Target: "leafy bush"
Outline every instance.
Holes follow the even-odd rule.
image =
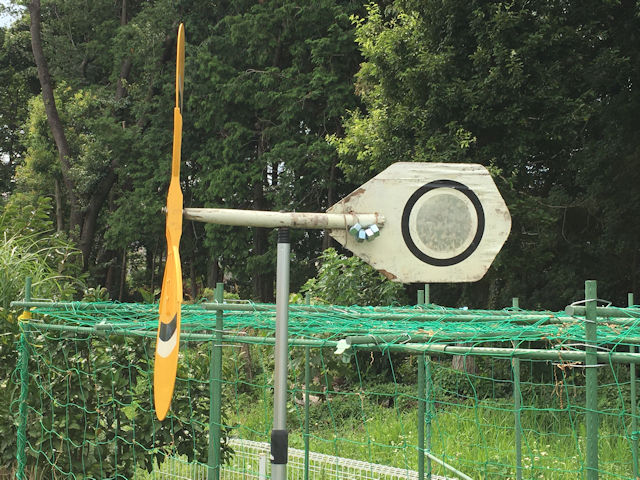
[[[17,358],[16,344],[19,334],[16,311],[10,309],[10,302],[24,298],[25,278],[31,276],[34,291],[38,296],[60,300],[70,298],[81,285],[79,258],[79,252],[68,239],[53,232],[50,216],[51,208],[51,198],[35,197],[24,194],[13,194],[10,202],[0,209],[0,293],[0,328],[3,333],[0,338],[0,402],[6,406],[19,399],[19,387],[10,380]],[[15,457],[15,427],[17,421],[8,408],[0,410],[0,429],[4,434],[0,443],[0,464],[6,466],[13,464]]]
[[[55,475],[55,470],[96,478],[132,478],[136,470],[151,471],[168,456],[183,455],[191,462],[196,461],[203,463],[207,462],[210,393],[208,381],[211,343],[207,342],[186,343],[182,350],[172,404],[171,419],[161,422],[154,415],[152,390],[154,339],[129,335],[85,335],[65,332],[57,335],[34,333],[32,337],[32,369],[38,368],[38,377],[30,387],[30,405],[38,411],[29,419],[38,419],[27,428],[30,446],[37,452],[29,461],[32,465],[39,459],[38,473],[45,476]],[[225,430],[222,457],[225,461],[229,452]],[[50,396],[55,401],[43,401],[43,396]],[[57,448],[51,449],[52,439]],[[49,465],[56,465],[52,473]],[[43,456],[49,460],[42,463]]]
[[[337,253],[336,249],[330,248],[323,252],[320,258],[321,265],[316,277],[307,281],[301,290],[310,293],[314,301],[328,304],[373,306],[399,304],[407,304],[407,299],[402,284],[392,282],[356,256],[349,257]]]

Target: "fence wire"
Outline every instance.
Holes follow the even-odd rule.
[[[369,465],[384,465],[408,479],[423,465],[422,477],[457,477],[501,479],[530,478],[574,479],[586,476],[586,369],[597,368],[598,478],[634,478],[637,471],[637,413],[635,403],[635,348],[640,341],[640,308],[616,309],[616,317],[599,318],[596,341],[585,340],[585,319],[558,312],[460,310],[424,305],[415,307],[376,307],[292,306],[290,315],[289,440],[291,448],[351,460],[360,473],[343,466],[332,472],[331,461],[315,464],[309,452],[310,478],[386,478],[380,470],[363,477]],[[209,459],[209,434],[212,426],[223,430],[222,478],[241,457],[238,444],[228,441],[268,442],[272,422],[274,309],[272,305],[219,306],[211,303],[183,307],[181,352],[173,404],[167,420],[158,422],[153,412],[152,381],[157,311],[154,305],[103,303],[44,304],[34,310],[34,319],[22,321],[21,366],[12,380],[25,386],[25,397],[11,405],[16,417],[24,416],[25,467],[36,478],[205,478],[215,469]],[[215,334],[215,314],[218,308],[245,308],[224,313],[222,379],[212,379],[209,369]],[[222,381],[222,424],[210,425],[211,384]],[[586,345],[598,351],[596,367],[585,365]],[[255,466],[240,468],[246,479]]]

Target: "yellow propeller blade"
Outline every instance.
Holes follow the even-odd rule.
[[[183,106],[184,76],[185,52],[185,36],[184,25],[180,24],[178,32],[177,49],[176,72],[176,102],[175,107],[178,107],[182,112]]]
[[[182,129],[182,117],[181,113],[183,97],[184,75],[185,41],[184,25],[180,24],[178,32],[176,72],[176,104],[174,110],[174,125],[171,179],[167,199],[166,236],[168,249],[159,307],[159,318],[154,369],[154,402],[156,414],[159,420],[164,420],[170,407],[174,388],[177,369],[180,334],[181,306],[183,298],[181,265],[179,253],[179,245],[182,228],[183,197],[180,185],[180,168]]]

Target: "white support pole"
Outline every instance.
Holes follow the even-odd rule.
[[[379,227],[383,227],[385,219],[383,215],[375,213],[355,214],[338,214],[295,212],[279,212],[214,208],[184,208],[183,213],[183,219],[224,225],[274,228],[283,227],[313,229],[346,229],[358,223],[365,227],[375,224]]]

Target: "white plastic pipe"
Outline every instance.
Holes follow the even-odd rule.
[[[339,214],[292,212],[281,212],[212,208],[184,208],[183,213],[183,219],[225,225],[273,228],[282,227],[313,229],[345,229],[359,223],[365,227],[376,223],[380,228],[384,223],[384,216],[376,213],[360,214]]]

